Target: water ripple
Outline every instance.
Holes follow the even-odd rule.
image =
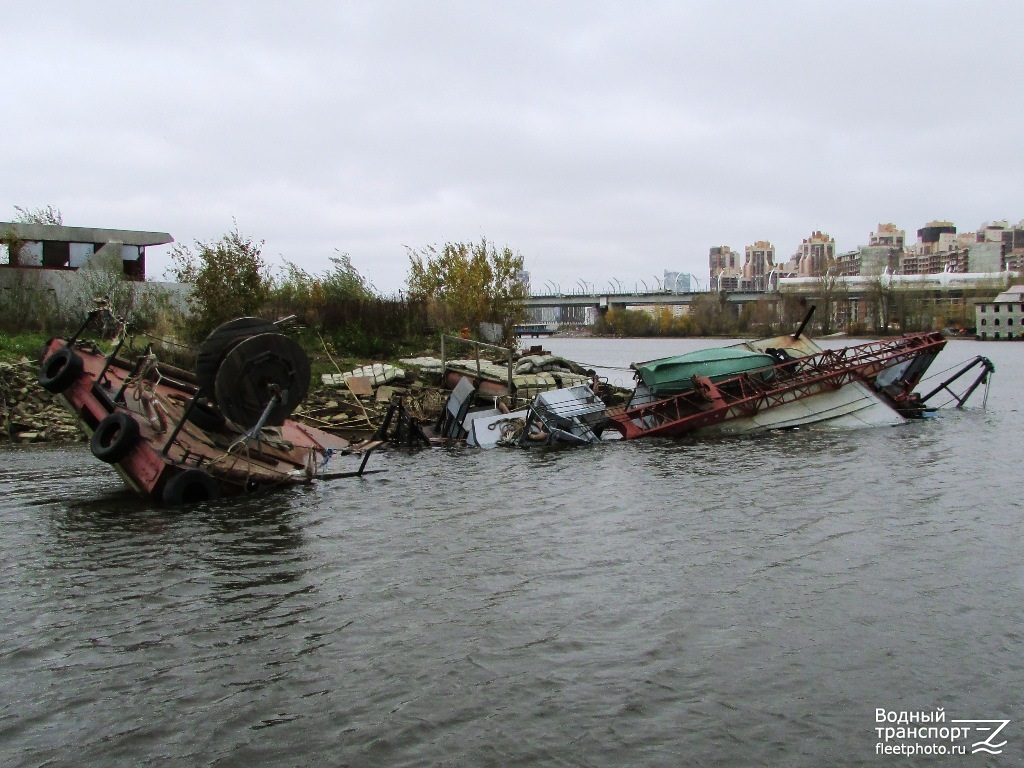
[[[1019,432],[1024,416],[1008,383],[992,392],[989,411],[946,412],[936,421],[838,434],[803,430],[754,438],[602,444],[581,451],[397,452],[374,459],[388,473],[174,512],[152,508],[123,492],[114,473],[92,461],[87,448],[7,450],[0,480],[4,633],[0,637],[0,754],[7,765],[269,764],[406,765],[875,765],[873,709],[944,709],[952,718],[1020,717],[1022,590]],[[1024,352],[1013,344],[998,348],[1000,370],[1024,369]]]

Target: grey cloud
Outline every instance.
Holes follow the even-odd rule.
[[[933,217],[950,216],[964,229],[996,217],[1021,218],[1021,159],[1015,132],[1021,109],[1012,97],[1022,54],[1015,38],[1024,12],[1006,3],[568,3],[181,3],[162,7],[60,2],[15,8],[6,20],[10,118],[0,125],[0,151],[8,206],[58,205],[70,223],[166,230],[185,241],[218,237],[236,217],[241,230],[266,242],[265,253],[321,270],[336,248],[350,253],[356,266],[385,291],[401,288],[407,268],[404,246],[487,237],[522,251],[539,282],[643,278],[669,267],[704,273],[708,246],[771,239],[784,256],[815,228],[832,232],[841,248],[855,247],[880,220],[914,230]]]

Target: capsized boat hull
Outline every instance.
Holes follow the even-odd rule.
[[[702,429],[694,430],[695,435],[726,435],[755,434],[767,431],[813,427],[844,429],[899,425],[907,420],[882,400],[869,387],[859,382],[854,382],[839,389],[823,392],[812,398],[791,401],[778,407],[765,410],[754,416],[733,418]]]

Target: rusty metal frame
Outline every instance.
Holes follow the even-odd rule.
[[[694,377],[695,390],[611,414],[611,425],[627,439],[650,436],[675,436],[734,418],[753,416],[760,412],[845,386],[856,381],[870,383],[882,370],[909,360],[923,353],[938,353],[947,343],[941,333],[925,333],[907,336],[896,340],[873,342],[846,348],[829,350],[807,357],[784,362],[771,369],[775,374],[767,380],[761,374],[744,374],[716,383],[704,377]],[[909,392],[899,398],[883,392],[878,393],[898,409]]]

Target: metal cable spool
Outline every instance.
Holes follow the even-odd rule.
[[[199,385],[213,400],[220,412],[237,426],[247,430],[255,426],[271,402],[276,399],[264,424],[269,426],[280,425],[302,401],[308,392],[311,370],[309,358],[299,344],[289,337],[278,333],[275,325],[259,318],[238,318],[218,327],[204,341],[197,356],[196,372]]]
[[[224,358],[217,371],[214,390],[216,403],[227,418],[242,428],[250,429],[258,423],[269,403],[277,396],[278,400],[269,413],[264,425],[280,425],[304,399],[308,391],[311,369],[308,357],[299,344],[289,337],[276,333],[265,333],[252,336],[234,345]]]
[[[227,353],[236,345],[245,339],[258,334],[273,333],[278,330],[274,324],[261,318],[253,317],[240,317],[224,323],[213,330],[199,347],[196,359],[196,375],[199,386],[208,397],[213,397],[217,372]]]

